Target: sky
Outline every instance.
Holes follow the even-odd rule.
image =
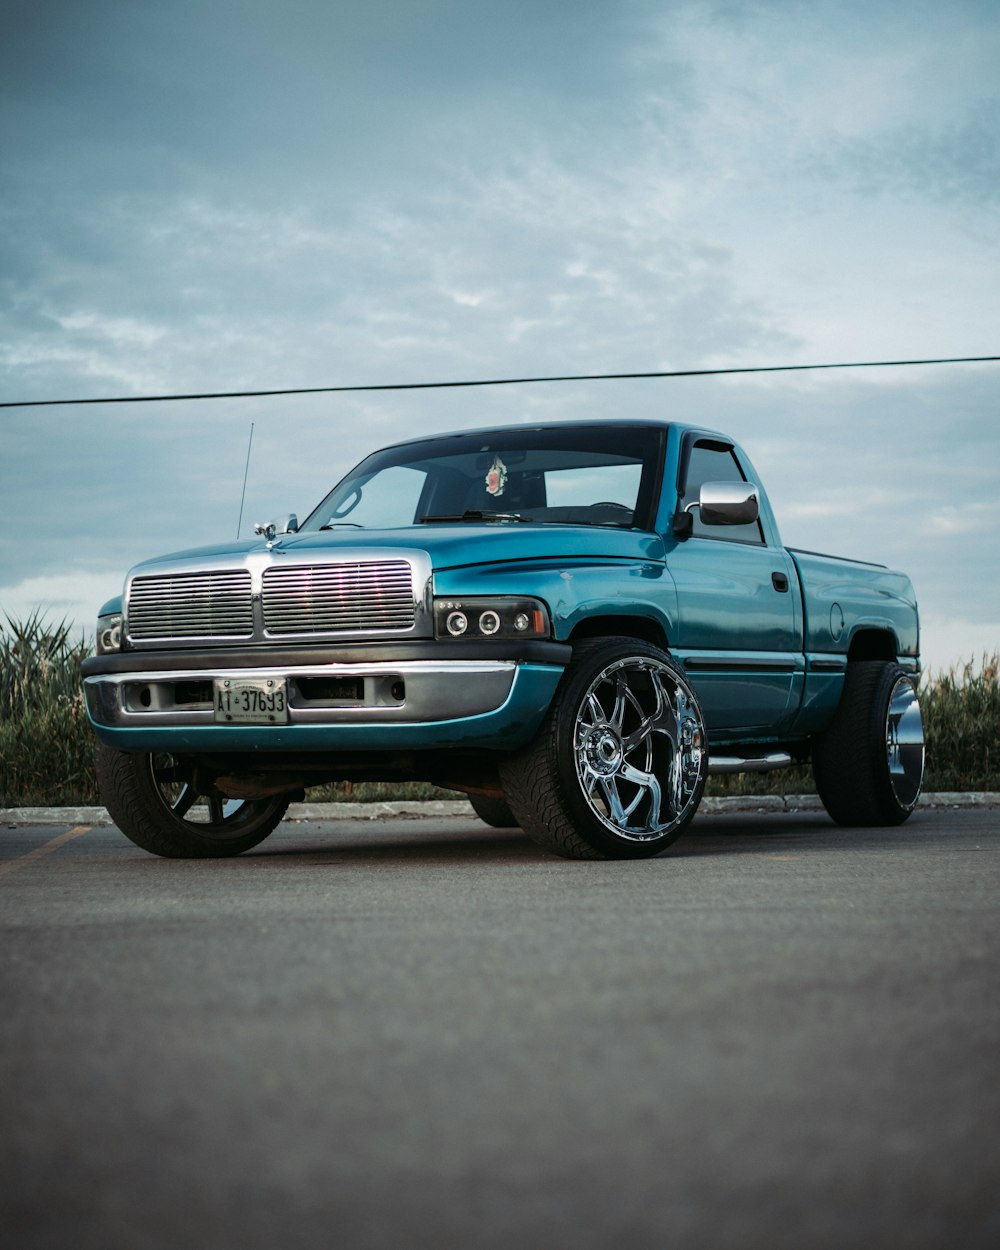
[[[664,0],[358,0],[0,0],[0,402],[527,376],[1000,355],[1000,11],[993,0],[839,2]],[[649,417],[696,421],[734,436],[753,458],[788,544],[892,565],[912,577],[921,606],[924,663],[939,670],[1000,648],[1000,363],[764,375],[0,410],[0,479],[7,521],[0,536],[0,622],[39,610],[86,632],[131,565],[147,557],[236,535],[246,474],[242,528],[292,510],[303,517],[337,479],[373,448],[415,434],[551,419]]]

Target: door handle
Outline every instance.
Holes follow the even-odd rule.
[[[771,576],[772,584],[775,590],[782,593],[788,592],[789,588],[789,582],[786,574],[779,572],[773,572]]]

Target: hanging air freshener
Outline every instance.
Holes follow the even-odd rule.
[[[507,467],[499,457],[495,457],[493,463],[486,476],[485,481],[487,493],[491,496],[496,497],[503,494],[507,482],[508,474]]]

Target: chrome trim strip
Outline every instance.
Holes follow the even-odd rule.
[[[793,673],[802,671],[802,666],[791,660],[777,659],[770,660],[756,657],[744,659],[734,658],[720,658],[700,656],[685,658],[683,662],[686,670],[693,673],[728,672],[755,673]]]
[[[841,673],[845,671],[847,663],[846,655],[841,657],[826,658],[808,657],[808,671],[820,673],[825,672],[832,672]]]
[[[423,662],[518,662],[565,667],[573,656],[570,644],[548,640],[480,639],[448,641],[425,638],[338,640],[331,644],[254,644],[246,646],[166,648],[155,651],[128,651],[87,657],[82,661],[81,670],[84,677],[133,672],[140,668],[147,673],[168,673],[184,670],[210,672],[218,668],[243,669],[265,666],[280,669],[359,664],[368,666],[378,664],[393,665]]]
[[[397,674],[405,676],[409,673],[451,675],[457,672],[483,672],[508,671],[517,665],[515,660],[475,661],[412,661],[396,664],[386,661],[369,663],[281,666],[265,666],[246,668],[143,670],[103,674],[86,678],[86,682],[135,683],[152,683],[212,680],[216,678],[241,680],[280,677],[348,677],[372,674]]]

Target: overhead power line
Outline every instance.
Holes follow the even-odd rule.
[[[867,368],[882,368],[1000,362],[1000,355],[884,361],[870,361],[655,371],[500,378],[450,381],[394,383],[209,392],[180,394],[14,401],[0,401],[0,409],[52,406],[171,402],[358,392],[375,392],[524,385],[547,383],[655,379]]]

